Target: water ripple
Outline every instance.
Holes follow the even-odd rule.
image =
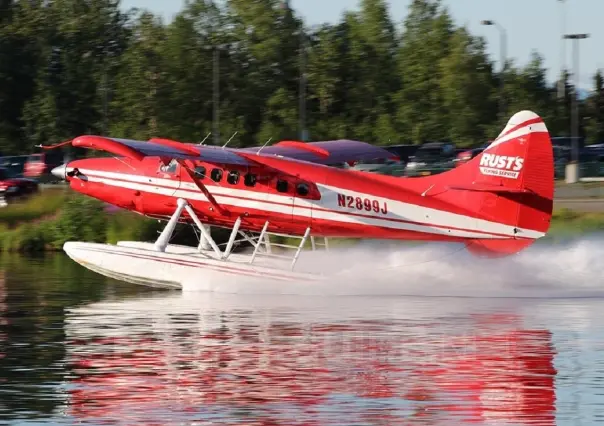
[[[604,417],[604,365],[602,331],[604,324],[604,301],[596,299],[476,299],[421,297],[320,297],[154,292],[107,280],[54,257],[28,263],[9,262],[0,280],[0,420],[28,423],[131,424],[328,425],[489,424],[525,425],[594,424]]]

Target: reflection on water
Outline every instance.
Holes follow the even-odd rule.
[[[102,278],[59,256],[39,260],[7,259],[0,281],[0,419],[45,417],[55,422],[174,424],[315,425],[499,424],[520,425],[591,424],[604,414],[604,401],[599,400],[604,369],[600,338],[603,324],[602,301],[585,299],[565,300],[459,299],[453,298],[260,296],[155,292]]]
[[[352,424],[380,420],[381,424],[398,424],[413,418],[427,418],[430,422],[475,421],[497,418],[518,422],[526,418],[543,425],[554,424],[554,351],[549,330],[525,327],[515,314],[462,314],[469,306],[458,306],[443,318],[425,314],[425,309],[435,309],[436,303],[423,303],[421,299],[385,303],[378,300],[368,301],[384,309],[382,319],[364,313],[365,302],[361,300],[331,301],[334,305],[306,299],[297,308],[290,298],[282,309],[275,309],[285,300],[236,300],[235,296],[176,295],[166,297],[97,304],[73,309],[67,312],[68,362],[76,377],[70,391],[70,414],[82,418],[106,417],[133,420],[148,416],[170,418],[172,410],[188,413],[194,418],[208,419],[217,417],[250,422],[250,418],[274,424]],[[424,318],[414,322],[415,312],[424,311]]]

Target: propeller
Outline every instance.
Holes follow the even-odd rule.
[[[38,144],[40,145],[35,145],[35,147],[39,148],[51,150],[49,149],[55,149],[72,143],[73,140],[71,139],[66,141],[51,145],[46,145]]]

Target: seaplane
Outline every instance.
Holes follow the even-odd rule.
[[[84,134],[64,143],[43,147],[50,149],[64,144],[106,152],[104,156],[71,161],[52,170],[53,175],[67,181],[74,191],[167,223],[157,240],[152,242],[120,241],[116,245],[73,241],[66,242],[63,248],[69,257],[90,270],[115,279],[150,286],[182,289],[207,276],[202,271],[218,277],[248,277],[262,280],[323,282],[335,278],[331,275],[297,270],[296,265],[302,252],[329,250],[329,238],[429,241],[460,243],[474,256],[495,258],[517,254],[548,233],[552,214],[554,186],[553,148],[546,124],[535,112],[524,110],[512,116],[503,130],[481,154],[459,167],[436,175],[416,177],[395,177],[337,167],[332,165],[394,157],[391,152],[369,143],[351,140],[305,142],[284,140],[268,146],[236,148],[179,142],[171,139],[155,138],[143,141]],[[199,247],[170,244],[177,223],[188,224],[199,230]],[[228,242],[218,245],[209,231],[215,227],[231,229]],[[252,247],[248,253],[236,252],[234,246],[246,240]],[[276,244],[274,236],[300,241],[299,244]]]

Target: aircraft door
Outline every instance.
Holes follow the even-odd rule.
[[[282,217],[284,222],[291,223],[293,222],[294,200],[295,188],[294,181],[285,176],[277,176],[273,181],[273,188],[269,188],[269,199],[274,197],[270,195],[273,190],[276,197],[270,201],[274,201],[274,210],[280,213],[280,217]]]
[[[319,205],[321,198],[321,194],[316,182],[312,182],[298,177],[294,184],[293,191],[294,195],[293,208],[293,217],[295,221],[302,224],[306,227],[310,226],[315,227],[313,208]],[[317,176],[320,182],[323,182],[322,176]]]

